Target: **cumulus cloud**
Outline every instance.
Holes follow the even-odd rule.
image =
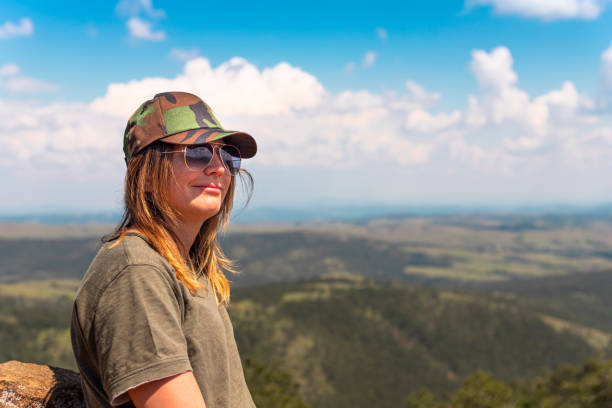
[[[2,82],[1,86],[12,92],[33,93],[53,92],[57,90],[57,86],[46,81],[40,80],[25,76],[15,76],[17,77],[12,77]]]
[[[0,139],[5,147],[9,150],[9,154],[0,159],[0,164],[7,164],[8,161],[16,162],[29,159],[29,163],[42,166],[59,164],[69,167],[85,167],[94,168],[96,160],[92,160],[98,155],[114,150],[113,156],[117,156],[121,144],[120,127],[116,121],[111,120],[105,115],[97,113],[84,104],[54,104],[46,106],[37,106],[27,103],[0,99]]]
[[[236,57],[214,67],[203,56],[187,61],[181,73],[173,77],[152,77],[108,85],[105,94],[87,104],[68,104],[38,107],[25,113],[7,101],[0,108],[0,134],[19,134],[9,142],[12,154],[5,161],[36,157],[36,163],[58,163],[65,166],[78,166],[63,159],[74,150],[85,163],[102,154],[121,158],[121,135],[127,119],[140,104],[158,92],[173,90],[196,93],[209,103],[226,128],[250,131],[256,138],[261,149],[250,164],[270,169],[309,168],[336,168],[340,171],[352,171],[364,165],[423,171],[434,168],[463,169],[505,177],[546,163],[559,154],[566,160],[605,160],[598,151],[609,152],[612,135],[609,129],[601,125],[592,100],[569,81],[546,93],[532,97],[519,87],[511,53],[507,48],[499,47],[492,50],[473,50],[471,68],[480,90],[468,98],[467,108],[447,111],[438,108],[443,95],[409,79],[403,88],[393,92],[375,92],[360,90],[329,91],[311,74],[286,62],[260,69],[243,58]],[[20,75],[18,68],[5,66],[0,69],[14,76]]]
[[[141,19],[137,17],[132,17],[127,21],[126,25],[130,34],[132,38],[148,40],[157,41],[161,41],[165,40],[166,36],[165,32],[161,31],[154,31],[152,28],[152,23]]]
[[[492,6],[495,13],[500,14],[517,15],[530,18],[536,18],[548,21],[562,19],[596,19],[602,12],[607,0],[564,0],[560,1],[542,0],[466,0],[465,5],[467,9],[477,6]]]
[[[388,38],[388,33],[386,29],[379,27],[377,28],[376,29],[376,33],[378,37],[381,41],[386,41]]]
[[[371,50],[365,53],[362,62],[363,66],[367,68],[371,67],[375,62],[377,58],[377,53]]]
[[[465,121],[468,126],[475,128],[486,126],[502,126],[524,134],[544,137],[553,130],[558,130],[562,127],[586,124],[593,124],[598,120],[594,113],[596,105],[587,95],[579,93],[572,82],[565,80],[560,90],[554,90],[533,99],[523,90],[517,86],[518,76],[513,69],[513,58],[507,47],[497,47],[488,53],[483,50],[473,50],[472,55],[471,69],[479,85],[480,91],[479,96],[470,96]],[[537,142],[527,143],[522,140],[521,147],[532,146],[537,148]]]
[[[0,25],[0,39],[5,39],[17,36],[28,36],[33,34],[34,30],[34,26],[32,20],[28,18],[21,18],[18,23],[14,23],[10,21],[5,22],[4,24]]]
[[[437,148],[434,142],[412,139],[403,123],[407,107],[398,109],[391,106],[398,101],[413,98],[414,109],[426,109],[426,104],[431,103],[431,94],[414,83],[398,95],[383,95],[364,91],[346,91],[333,94],[326,90],[314,76],[290,64],[283,62],[271,67],[260,69],[242,58],[233,58],[215,67],[211,66],[209,61],[200,57],[186,63],[182,73],[172,78],[150,78],[109,85],[105,94],[88,104],[57,104],[28,109],[5,100],[0,108],[0,133],[13,135],[10,139],[10,160],[29,160],[35,157],[37,162],[77,168],[83,176],[90,170],[80,169],[100,155],[120,156],[122,131],[129,116],[140,103],[161,91],[170,90],[189,91],[201,96],[211,105],[226,128],[247,130],[256,136],[261,149],[255,161],[263,166],[284,167],[337,167],[348,168],[366,161],[374,163],[378,160],[403,166],[425,165]],[[76,151],[82,164],[72,162],[68,157]]]
[[[508,49],[504,47],[498,47],[489,53],[483,50],[473,50],[472,55],[471,69],[479,85],[481,92],[479,99],[471,98],[468,110],[467,122],[475,126],[481,126],[488,122],[497,125],[507,124],[515,126],[524,127],[528,130],[536,132],[543,132],[548,119],[548,112],[545,106],[541,104],[531,104],[528,94],[516,86],[518,79],[516,72],[512,69],[513,59]]]
[[[196,48],[189,49],[189,50],[173,48],[170,52],[169,55],[171,58],[181,62],[186,62],[190,60],[194,59],[199,56],[199,50]]]
[[[454,111],[450,113],[445,113],[433,114],[421,109],[409,112],[405,121],[405,127],[409,132],[432,133],[437,133],[450,128],[458,124],[461,119],[461,113],[458,111]]]
[[[18,66],[14,64],[7,64],[3,66],[0,66],[0,77],[3,76],[10,76],[19,74],[20,71]]]
[[[175,78],[146,78],[142,80],[125,83],[113,83],[108,86],[106,94],[92,103],[92,107],[99,111],[123,117],[127,116],[142,102],[160,90],[177,90],[190,91],[201,96],[221,114],[250,115],[282,115],[293,111],[311,108],[319,104],[326,91],[316,78],[300,69],[284,62],[273,67],[260,70],[243,58],[235,57],[213,68],[207,59],[200,57],[186,63],[183,72]]]
[[[430,108],[434,106],[439,102],[440,98],[440,93],[431,93],[427,92],[424,88],[412,80],[407,80],[405,86],[407,91],[406,98],[404,98],[404,102],[406,102],[410,108]]]
[[[612,156],[612,127],[608,126],[603,126],[581,134],[573,135],[563,142],[563,152],[566,158],[573,162],[577,161],[581,161],[586,163],[604,165],[608,170],[612,169],[612,163],[609,158]]]
[[[553,90],[534,99],[532,104],[544,106],[548,113],[549,121],[555,125],[568,125],[570,126],[584,124],[594,124],[598,122],[598,116],[594,113],[597,107],[594,101],[587,94],[580,94],[573,83],[569,81],[564,82],[559,90]]]
[[[21,71],[17,65],[13,64],[7,64],[0,67],[0,88],[6,89],[11,92],[30,93],[51,92],[57,90],[57,86],[46,81],[32,78],[21,74]]]
[[[161,9],[156,9],[153,7],[152,0],[122,0],[116,4],[116,10],[121,16],[125,17],[138,16],[141,12],[148,16],[148,17],[156,19],[160,18],[164,18],[167,14]]]

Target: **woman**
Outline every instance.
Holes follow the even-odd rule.
[[[143,103],[128,121],[124,137],[124,150],[127,169],[125,184],[125,213],[114,233],[103,239],[104,243],[85,274],[76,296],[71,326],[72,345],[81,376],[85,400],[88,407],[130,406],[143,407],[254,407],[244,376],[230,321],[225,306],[229,300],[229,284],[222,270],[234,271],[231,263],[224,255],[217,243],[217,231],[226,225],[232,205],[237,174],[246,175],[251,190],[252,176],[240,168],[241,158],[254,157],[257,148],[254,139],[245,132],[224,131],[210,108],[194,94],[166,91]]]

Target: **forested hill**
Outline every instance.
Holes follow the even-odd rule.
[[[473,286],[479,291],[489,293],[495,291],[518,297],[520,301],[532,310],[535,310],[588,326],[612,333],[612,269],[605,271],[526,279],[521,279],[495,284]]]
[[[222,246],[230,258],[236,260],[241,274],[231,275],[233,300],[230,308],[242,356],[253,358],[245,365],[251,373],[270,372],[269,378],[286,378],[276,372],[288,372],[301,386],[300,394],[314,407],[399,407],[406,397],[423,386],[438,394],[453,390],[478,369],[489,371],[498,379],[529,378],[561,362],[578,364],[595,355],[607,355],[612,338],[610,290],[612,280],[612,243],[612,226],[607,220],[563,221],[457,217],[374,220],[350,224],[244,227],[223,237]],[[80,278],[100,245],[100,239],[77,231],[65,236],[61,230],[32,231],[40,226],[6,230],[0,237],[0,361],[14,359],[75,368],[68,333],[72,299]],[[426,283],[430,287],[418,286],[414,282]]]
[[[394,283],[373,281],[346,275],[334,275],[301,282],[276,284],[235,290],[230,308],[239,347],[243,356],[254,356],[257,360],[276,363],[291,374],[301,385],[302,396],[315,407],[400,407],[406,396],[424,386],[438,393],[450,391],[461,384],[465,377],[479,369],[489,371],[500,379],[525,378],[538,374],[544,367],[552,367],[560,363],[579,363],[597,354],[596,350],[572,332],[554,329],[547,319],[519,306],[510,300],[453,291],[445,291]]]
[[[395,283],[375,281],[349,275],[339,274],[290,283],[281,283],[235,289],[229,309],[242,356],[288,372],[300,385],[300,395],[314,407],[399,407],[408,395],[424,386],[439,394],[456,388],[469,375],[481,368],[501,379],[529,378],[540,373],[541,369],[563,363],[581,363],[599,352],[573,331],[556,330],[549,319],[518,305],[511,299]],[[74,367],[68,332],[72,297],[78,281],[64,280],[13,283],[0,285],[0,361],[16,360]]]

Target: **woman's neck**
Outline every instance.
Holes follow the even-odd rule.
[[[189,251],[195,240],[198,234],[203,223],[187,223],[179,221],[178,223],[173,226],[173,231],[178,238],[180,242],[178,243],[179,249],[184,258],[187,259],[189,255]]]

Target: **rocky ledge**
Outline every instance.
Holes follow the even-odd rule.
[[[85,408],[82,393],[79,374],[70,370],[51,366],[25,363],[13,361],[0,364],[0,407],[19,408]]]

